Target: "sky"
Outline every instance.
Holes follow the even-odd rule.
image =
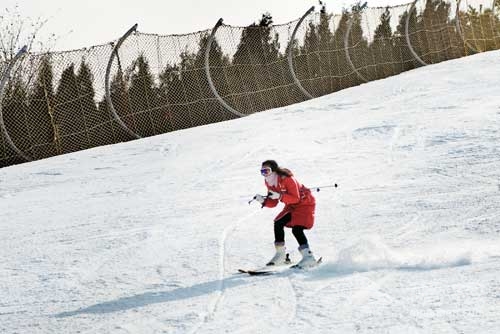
[[[88,0],[84,1],[66,0],[49,0],[45,1],[33,0],[2,0],[0,7],[1,12],[18,4],[21,15],[25,17],[49,19],[39,35],[41,40],[48,39],[51,34],[55,34],[57,38],[54,50],[69,50],[107,43],[117,39],[137,22],[139,31],[164,35],[173,34],[183,34],[212,28],[220,17],[227,24],[241,26],[246,26],[258,20],[264,12],[270,12],[273,16],[275,23],[285,23],[299,18],[312,6],[319,8],[317,1],[305,0],[255,0],[249,1],[215,0],[206,1],[200,0],[167,1],[155,0]],[[352,0],[326,1],[327,9],[332,12],[340,12],[342,7],[348,7]],[[372,0],[370,6],[384,6],[390,4],[397,4],[411,2],[402,0]]]

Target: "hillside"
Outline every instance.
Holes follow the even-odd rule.
[[[0,333],[304,333],[497,333],[500,328],[500,118],[500,52],[490,52],[422,68],[284,108],[272,110],[229,121],[0,169],[0,243]],[[236,274],[237,269],[261,266],[273,255],[273,219],[280,209],[261,209],[257,203],[247,204],[254,194],[265,192],[259,163],[270,158],[291,169],[302,183],[310,187],[338,183],[340,188],[317,191],[316,227],[306,233],[315,254],[324,258],[322,266],[306,272],[287,271],[274,276],[252,277]],[[299,258],[294,237],[287,231],[287,244],[293,258]]]

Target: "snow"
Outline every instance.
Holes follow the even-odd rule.
[[[256,114],[243,118],[0,169],[0,333],[410,333],[498,333],[500,329],[500,124],[500,52],[490,52],[414,70],[400,75],[349,89],[304,103]],[[261,209],[257,203],[247,204],[254,194],[265,192],[259,163],[270,158],[293,170],[299,181],[311,187],[339,183],[339,188],[326,188],[317,193],[316,226],[307,233],[313,253],[324,258],[322,266],[305,272],[285,271],[274,276],[254,277],[236,274],[238,268],[257,268],[273,256],[273,219],[280,209]],[[292,259],[299,259],[296,242],[288,229],[286,238]]]

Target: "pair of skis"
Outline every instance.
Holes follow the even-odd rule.
[[[257,269],[252,270],[238,269],[238,272],[243,274],[247,274],[251,276],[259,276],[276,274],[284,271],[290,269],[300,270],[313,268],[317,266],[322,263],[322,257],[318,259],[314,265],[303,268],[304,267],[300,267],[296,264],[292,265],[272,266],[267,266],[263,268]]]

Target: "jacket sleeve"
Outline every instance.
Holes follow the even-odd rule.
[[[264,203],[264,206],[267,207],[272,208],[277,206],[279,202],[279,200],[275,199],[273,199],[267,198]]]
[[[279,201],[278,199],[274,199],[266,198],[265,203],[264,201],[263,206],[271,208],[276,207],[278,205]],[[266,183],[267,190],[269,191],[270,189],[268,185]]]
[[[299,185],[295,178],[291,177],[288,177],[283,180],[283,184],[285,185],[286,191],[285,193],[282,193],[281,198],[280,200],[287,205],[294,204],[298,203],[300,200]]]

